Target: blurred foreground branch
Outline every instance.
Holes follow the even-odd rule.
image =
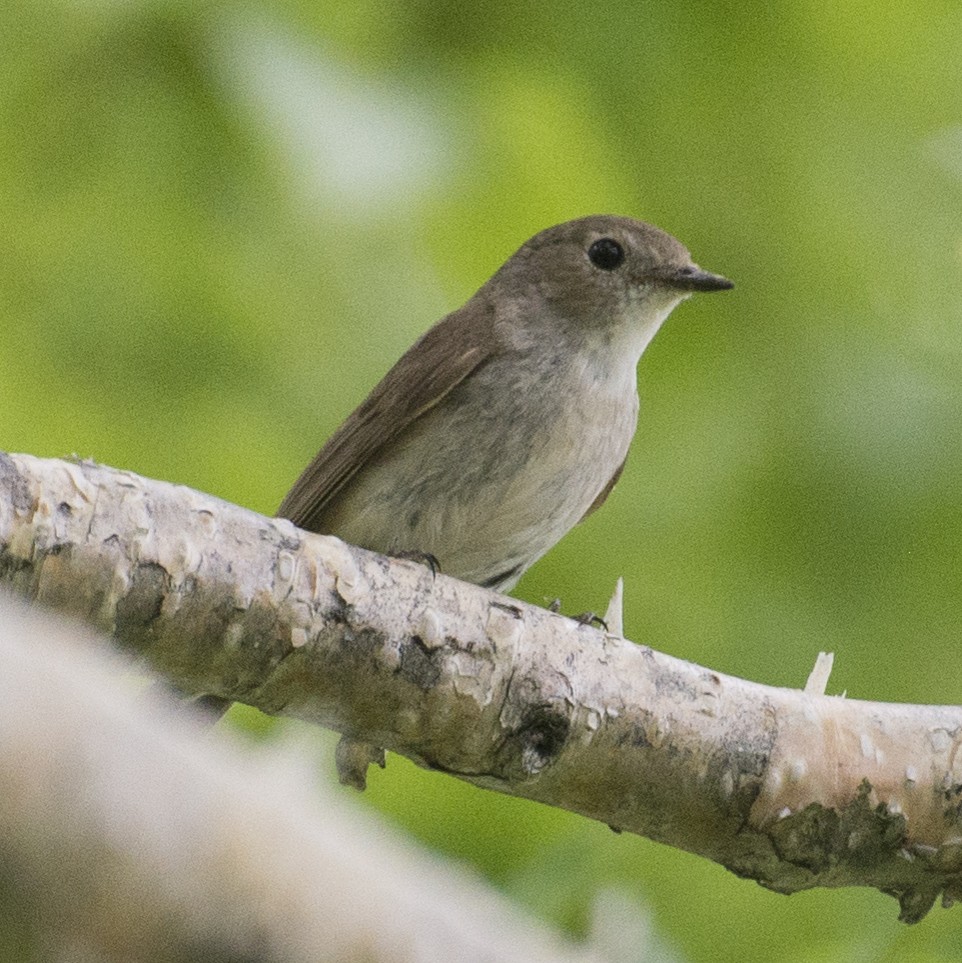
[[[941,893],[946,905],[962,893],[962,709],[862,702],[752,684],[684,662],[410,563],[377,556],[190,490],[91,464],[0,455],[0,582],[111,632],[126,650],[139,655],[184,693],[206,693],[322,724],[484,787],[558,806],[714,859],[735,872],[785,893],[818,886],[869,885],[899,898],[903,920],[920,920]]]
[[[602,956],[564,943],[458,869],[426,855],[316,781],[313,758],[304,746],[246,748],[222,733],[211,739],[209,726],[169,700],[146,696],[131,684],[129,665],[93,642],[77,625],[34,611],[0,591],[0,911],[0,933],[20,932],[18,959],[175,963],[200,960],[311,963],[322,961],[543,961],[600,961]]]

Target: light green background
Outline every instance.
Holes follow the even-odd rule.
[[[424,328],[465,299],[532,232],[582,213],[615,212],[647,218],[680,238],[703,266],[734,278],[735,292],[693,299],[674,314],[641,363],[642,423],[623,479],[609,503],[525,576],[517,594],[536,603],[561,595],[566,610],[603,609],[617,575],[626,576],[626,634],[670,653],[769,684],[801,686],[820,649],[837,653],[830,691],[871,699],[954,703],[962,699],[962,593],[962,6],[947,2],[659,2],[637,3],[279,0],[248,4],[101,0],[6,0],[0,13],[0,448],[56,457],[72,453],[199,488],[270,514],[319,444]],[[598,888],[621,887],[648,904],[663,938],[691,961],[953,960],[962,957],[962,910],[936,911],[918,928],[896,924],[896,903],[872,891],[775,896],[711,864],[549,809],[485,793],[392,759],[364,799],[431,845],[465,860],[546,919],[582,934]]]

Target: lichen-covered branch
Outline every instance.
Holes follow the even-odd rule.
[[[185,693],[208,693],[321,724],[487,788],[542,801],[710,858],[782,893],[818,886],[868,885],[898,897],[905,921],[920,920],[940,894],[948,904],[962,892],[962,708],[879,704],[767,687],[716,673],[404,561],[377,556],[190,490],[91,464],[0,455],[0,580],[107,630]]]

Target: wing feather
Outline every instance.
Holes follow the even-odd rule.
[[[493,312],[489,302],[476,297],[459,310],[445,317],[408,350],[369,395],[335,432],[303,472],[278,509],[277,514],[308,530],[323,531],[324,515],[334,499],[358,472],[403,431],[438,403],[452,390],[495,353]]]
[[[604,503],[614,488],[621,476],[627,460],[625,458],[616,470],[609,481],[596,497],[579,521],[583,521]]]

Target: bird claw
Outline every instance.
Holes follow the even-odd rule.
[[[608,626],[605,620],[594,612],[588,611],[575,615],[572,619],[580,624],[589,626],[596,625],[601,628],[606,632],[608,631]]]
[[[608,633],[608,626],[605,620],[592,611],[588,611],[572,617],[575,622],[584,625],[596,625]],[[548,611],[554,614],[559,614],[561,609],[561,598],[555,598],[547,606]]]
[[[430,569],[432,576],[436,576],[441,570],[441,566],[437,557],[430,553],[414,550],[393,553],[394,558],[412,561],[425,566]]]

